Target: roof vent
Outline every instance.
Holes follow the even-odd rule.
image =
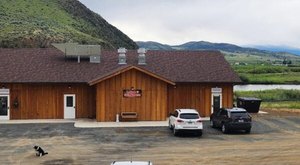
[[[118,49],[119,59],[119,63],[117,64],[127,64],[126,61],[126,53],[128,51],[124,48],[120,48]]]
[[[144,48],[140,48],[137,50],[138,54],[138,64],[141,65],[146,65],[146,57],[145,52],[146,54],[146,49]]]

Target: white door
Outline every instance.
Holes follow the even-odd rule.
[[[0,120],[9,120],[10,118],[9,104],[10,105],[9,95],[0,95]]]
[[[217,88],[212,88],[211,91],[211,113],[215,112],[213,111],[218,111],[222,106],[222,88],[221,88],[215,87]]]
[[[213,111],[218,111],[222,106],[222,94],[220,93],[213,93],[212,96],[212,106],[211,113],[215,112]]]
[[[76,109],[75,110],[76,106],[75,108],[76,103],[75,94],[65,94],[64,97],[64,119],[75,119]]]

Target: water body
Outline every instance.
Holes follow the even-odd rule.
[[[256,84],[250,84],[246,85],[235,85],[234,87],[234,91],[253,91],[266,90],[279,89],[283,89],[292,90],[290,89],[300,90],[300,85],[272,85]]]

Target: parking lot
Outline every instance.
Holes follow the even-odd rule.
[[[204,122],[204,132],[202,137],[191,135],[183,135],[178,137],[174,137],[170,130],[166,127],[138,128],[75,128],[73,123],[41,124],[0,124],[0,164],[94,164],[105,165],[110,163],[115,160],[151,160],[154,165],[184,165],[219,164],[300,164],[300,118],[299,114],[290,113],[281,115],[277,114],[253,115],[253,128],[251,134],[245,134],[241,132],[235,132],[223,135],[220,130],[213,129],[209,127],[209,122]],[[36,157],[33,148],[34,145],[41,145],[49,154],[43,157]]]

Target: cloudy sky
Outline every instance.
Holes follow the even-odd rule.
[[[155,41],[167,44],[175,45],[190,41],[199,41],[222,42],[231,43],[244,46],[257,45],[266,45],[287,46],[300,48],[300,0],[79,0],[93,11],[99,14],[110,23],[122,31],[135,41]]]

